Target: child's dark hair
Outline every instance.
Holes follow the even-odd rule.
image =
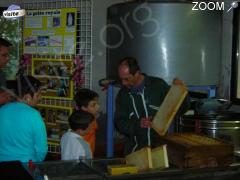
[[[86,111],[79,110],[74,112],[70,115],[69,120],[69,125],[71,129],[75,131],[75,130],[79,129],[84,130],[86,130],[91,122],[94,120],[94,116],[90,113]]]
[[[0,37],[0,48],[1,46],[8,47],[12,46],[12,44],[7,40]]]
[[[75,95],[74,99],[76,103],[76,104],[80,109],[82,106],[87,107],[88,105],[88,103],[96,98],[100,97],[99,96],[97,93],[89,89],[80,89],[80,91],[79,89]]]
[[[39,89],[40,91],[41,86],[41,82],[39,80],[32,76],[27,76],[23,75],[25,76],[20,76],[19,80],[18,93],[19,96],[22,97],[27,94],[30,94],[32,97]]]

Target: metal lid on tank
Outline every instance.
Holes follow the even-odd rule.
[[[206,120],[210,120],[227,121],[239,121],[240,124],[240,113],[229,111],[215,111],[215,112],[203,114],[197,115],[185,115],[181,118],[186,119],[195,119],[193,120],[197,119],[202,121]]]

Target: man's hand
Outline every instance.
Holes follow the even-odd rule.
[[[0,91],[0,105],[2,105],[12,100],[12,95],[9,93],[5,91]]]
[[[172,84],[175,85],[184,85],[183,81],[177,78],[174,78]]]
[[[147,128],[151,127],[152,123],[152,117],[148,117],[150,118],[141,118],[140,125],[141,128]]]

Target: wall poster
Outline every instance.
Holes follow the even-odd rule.
[[[62,8],[60,9],[29,10],[28,10],[24,19],[23,42],[23,54],[32,54],[32,70],[31,74],[42,82],[45,87],[45,92],[44,90],[42,94],[43,98],[72,100],[73,96],[73,83],[71,78],[73,69],[72,57],[76,54],[76,26],[77,8]]]
[[[43,85],[44,85],[44,89],[42,92],[42,97],[44,98],[59,99],[67,99],[71,100],[73,97],[73,82],[71,78],[73,64],[72,66],[72,60],[65,60],[59,59],[57,60],[53,59],[33,58],[32,61],[32,75],[40,80]]]
[[[23,49],[25,54],[39,54],[62,55],[71,55],[75,54],[76,50],[76,22],[77,8],[63,8],[61,9],[57,9],[35,10],[28,10],[24,19],[23,42]]]

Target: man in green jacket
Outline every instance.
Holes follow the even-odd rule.
[[[158,142],[159,136],[151,127],[151,121],[154,116],[158,110],[170,88],[170,87],[163,79],[155,77],[148,76],[141,73],[138,63],[136,59],[131,57],[126,57],[120,61],[118,68],[119,77],[123,86],[119,92],[117,96],[116,102],[115,123],[116,127],[118,131],[126,136],[127,140],[125,144],[124,153],[125,155],[140,149],[147,146],[153,147],[157,146]],[[184,113],[188,109],[189,105],[188,100],[186,99],[178,112]],[[173,82],[175,84],[181,84],[183,82],[176,78]]]

